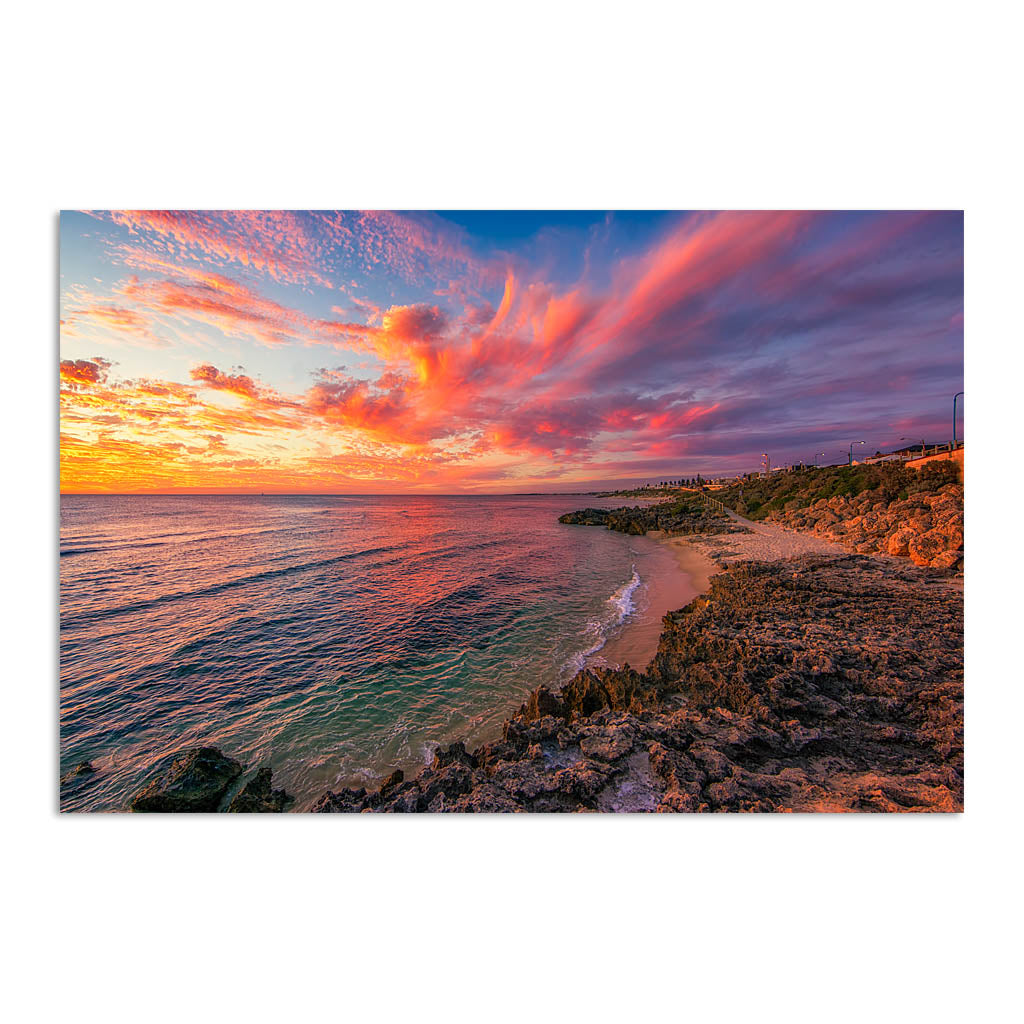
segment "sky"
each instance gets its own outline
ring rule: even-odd
[[[852,441],[856,454],[951,439],[953,395],[963,388],[963,217],[961,212],[604,212],[95,211],[62,213],[60,224],[60,465],[62,493],[487,493],[578,490],[756,471],[766,451],[774,464],[845,461]]]

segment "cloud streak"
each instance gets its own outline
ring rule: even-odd
[[[505,239],[484,239],[431,214],[119,213],[96,216],[116,233],[92,245],[100,280],[71,283],[62,302],[62,423],[77,443],[93,439],[94,455],[69,448],[67,487],[84,489],[138,474],[140,459],[189,468],[184,478],[227,487],[232,465],[242,481],[279,479],[298,489],[356,489],[363,484],[440,489],[543,485],[753,468],[758,452],[771,445],[776,462],[804,458],[855,433],[893,444],[907,428],[933,433],[945,427],[945,396],[963,385],[962,216],[942,213],[842,214],[779,212],[668,216],[643,244],[617,245],[613,221],[590,241],[582,267],[567,235],[563,251],[537,264]],[[179,353],[184,339],[207,350],[209,358],[189,358],[185,374],[123,378],[113,372],[115,350],[103,352],[103,338]],[[273,366],[292,367],[313,349],[332,352],[352,369],[332,369],[306,362],[306,384],[274,380]],[[258,354],[270,377],[230,367]],[[376,276],[388,285],[373,300],[360,297]],[[334,297],[319,301],[308,288],[328,288]],[[98,358],[73,352],[88,344]]]

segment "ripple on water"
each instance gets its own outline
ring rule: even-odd
[[[430,759],[437,744],[460,739],[472,743],[493,737],[510,711],[539,683],[560,684],[595,657],[647,606],[655,545],[606,531],[561,525],[557,516],[581,504],[574,496],[452,497],[173,497],[63,496],[61,506],[61,769],[89,759],[97,770],[61,794],[64,809],[119,809],[149,779],[153,763],[192,744],[212,744],[249,764],[272,763],[276,782],[296,795],[299,810],[331,785],[371,785],[397,767],[413,772]]]

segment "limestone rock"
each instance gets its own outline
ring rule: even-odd
[[[946,550],[935,556],[929,564],[932,568],[943,569],[954,569],[962,562],[962,552],[957,550]]]
[[[895,556],[908,556],[910,543],[917,535],[915,531],[909,526],[904,526],[899,529],[888,537],[886,541],[886,550],[888,554]]]
[[[946,547],[946,538],[940,533],[930,531],[921,535],[913,537],[909,544],[909,555],[914,564],[921,566],[928,566]]]

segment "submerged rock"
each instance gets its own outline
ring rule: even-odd
[[[62,786],[82,781],[86,777],[95,773],[95,769],[90,761],[86,760],[81,762],[76,766],[63,774],[59,780]]]
[[[231,784],[243,771],[242,764],[212,747],[200,747],[190,749],[175,757],[162,773],[140,792],[132,801],[130,809],[136,812],[215,812]]]
[[[85,760],[65,772],[60,778],[59,784],[60,798],[62,802],[66,799],[75,799],[96,775],[97,771],[90,761]]]
[[[295,799],[283,789],[272,789],[272,768],[264,766],[260,768],[256,774],[233,799],[227,809],[228,813],[281,813]]]

